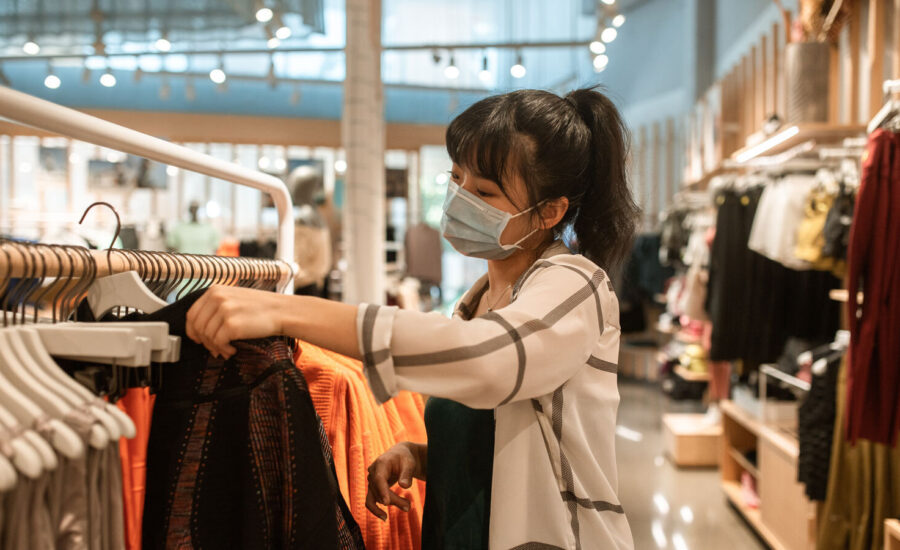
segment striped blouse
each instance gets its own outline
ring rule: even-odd
[[[618,303],[606,273],[583,256],[571,254],[562,244],[553,245],[514,284],[510,305],[467,321],[488,279],[483,276],[462,299],[453,318],[369,304],[362,304],[357,317],[359,344],[370,389],[381,403],[403,389],[454,400],[473,408],[494,409],[496,421],[490,520],[490,549],[633,549],[631,533],[619,500],[614,435],[619,398],[616,375],[620,333]]]

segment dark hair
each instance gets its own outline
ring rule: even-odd
[[[558,238],[569,228],[575,233],[577,250],[608,271],[616,269],[629,251],[640,212],[628,187],[626,165],[629,136],[617,109],[610,99],[594,88],[575,90],[563,97],[541,90],[521,90],[486,98],[474,104],[452,121],[446,132],[447,151],[454,162],[499,185],[506,195],[504,184],[515,173],[524,179],[530,207],[555,198],[566,197],[571,207],[553,231]]]

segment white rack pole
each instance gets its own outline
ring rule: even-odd
[[[0,86],[0,117],[64,136],[147,158],[152,160],[260,190],[270,195],[278,213],[278,238],[277,259],[287,262],[295,273],[298,268],[294,261],[294,220],[292,200],[284,183],[278,178],[239,166],[142,133],[69,108]],[[293,294],[293,281],[291,277],[281,287],[284,294]]]

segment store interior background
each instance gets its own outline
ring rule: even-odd
[[[654,227],[679,190],[707,183],[720,164],[762,127],[765,113],[779,108],[785,86],[769,63],[744,100],[762,102],[758,112],[719,128],[729,134],[722,150],[695,152],[710,103],[721,102],[750,59],[784,39],[782,12],[769,0],[297,0],[249,1],[45,0],[41,3],[0,1],[0,84],[281,178],[301,163],[321,169],[322,198],[342,217],[343,238],[335,251],[333,298],[384,301],[404,277],[404,235],[407,228],[423,222],[438,229],[450,162],[442,143],[446,125],[472,103],[490,95],[520,88],[541,88],[563,94],[577,87],[601,84],[619,106],[632,133],[631,181],[644,215],[644,230]],[[137,240],[116,245],[165,251],[167,230],[186,217],[189,204],[200,202],[200,217],[223,237],[239,241],[274,239],[278,217],[259,191],[170,167],[154,166],[146,183],[117,182],[114,164],[140,162],[123,154],[0,120],[0,234],[19,238],[106,248],[115,230],[114,216],[96,210],[83,226],[76,223],[88,205],[99,200],[111,203]],[[647,356],[635,351],[623,376],[643,381],[625,384],[619,437],[623,503],[631,519],[637,548],[757,548],[762,540],[726,502],[716,472],[677,469],[665,459],[660,416],[667,411],[700,411],[703,402],[669,402],[661,396]],[[900,11],[891,0],[859,0],[855,36],[846,28],[836,49],[830,125],[862,127],[883,104],[881,81],[900,76],[900,50],[894,28]],[[371,128],[383,129],[384,140],[355,132],[379,158],[348,155],[348,114],[361,107],[348,100],[348,85],[361,94],[379,87],[366,81],[345,82],[351,50],[380,72],[382,80],[383,119],[369,111]],[[484,262],[461,257],[444,242],[440,301],[434,308],[446,312],[484,270]],[[382,22],[362,39],[347,36],[349,5]],[[256,21],[257,10],[265,4],[274,9],[273,21]],[[783,7],[797,14],[797,0],[783,0]],[[510,73],[518,62],[526,69],[521,79]],[[217,69],[224,73],[224,83],[210,79]],[[798,530],[799,519],[785,528]]]

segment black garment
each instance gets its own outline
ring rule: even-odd
[[[824,227],[824,236],[825,242],[822,252],[823,256],[841,260],[846,260],[855,203],[855,193],[844,185],[841,184],[839,193],[827,215]]]
[[[180,362],[162,367],[162,385],[156,395],[147,454],[146,494],[143,521],[143,548],[148,549],[179,547],[265,549],[275,548],[362,549],[362,536],[338,490],[331,453],[321,422],[315,411],[302,373],[294,365],[291,349],[282,339],[273,338],[233,342],[238,354],[226,361],[212,358],[202,346],[193,343],[185,335],[185,315],[202,291],[150,315],[130,315],[129,320],[168,321],[171,334],[182,337]]]
[[[798,410],[798,438],[799,442],[798,481],[806,485],[806,494],[812,500],[824,501],[826,499],[836,415],[837,385],[843,353],[839,351],[831,353],[825,360],[827,364],[825,373],[813,376],[810,391]]]
[[[684,267],[683,258],[688,245],[691,232],[686,226],[686,219],[690,210],[676,210],[667,214],[665,219],[662,224],[660,251],[660,261],[663,266],[680,267]]]
[[[620,307],[620,325],[623,333],[644,331],[646,327],[644,304],[653,301],[655,295],[664,292],[666,281],[674,275],[674,269],[660,265],[660,248],[661,236],[657,234],[644,234],[636,238],[630,255],[623,272],[621,287],[617,293]]]
[[[748,243],[762,188],[757,187],[739,191],[728,189],[721,192],[716,199],[718,207],[716,234],[711,250],[710,271],[706,307],[713,325],[711,338],[710,361],[743,360],[751,364],[772,363],[781,355],[788,337],[795,337],[812,341],[826,341],[833,338],[839,323],[839,304],[828,297],[829,290],[840,287],[840,281],[828,272],[792,270],[749,249]]]
[[[432,397],[427,400],[425,411],[425,422],[428,438],[428,478],[422,528],[422,550],[476,550],[488,548],[489,524],[495,425],[493,410],[475,410],[451,400]]]

